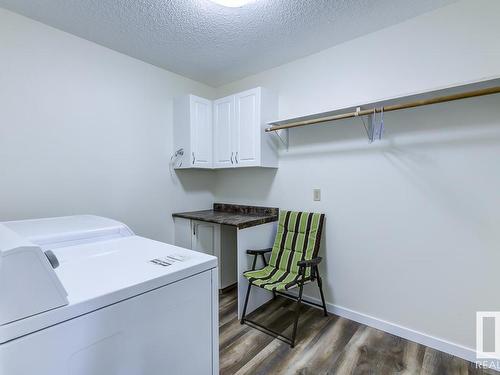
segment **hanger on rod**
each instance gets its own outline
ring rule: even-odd
[[[370,144],[377,140],[381,141],[384,130],[384,107],[382,107],[378,110],[374,109],[372,113],[368,114],[368,126],[365,122],[363,116],[360,116],[361,111],[361,107],[357,107],[355,112],[355,117],[360,117],[361,120]]]

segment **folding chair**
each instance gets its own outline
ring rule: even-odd
[[[319,273],[318,266],[322,259],[318,254],[324,219],[325,215],[316,213],[286,211],[280,210],[277,232],[273,247],[268,249],[252,250],[247,250],[247,254],[254,256],[252,270],[245,272],[244,277],[248,279],[249,284],[247,291],[241,320],[241,324],[246,323],[286,342],[293,348],[295,344],[298,323],[300,315],[300,310],[302,302],[322,307],[326,317],[328,315],[322,287],[322,280]],[[296,300],[295,319],[291,338],[246,318],[246,312],[252,286],[263,288],[276,294],[280,294]],[[322,301],[322,305],[302,300],[303,285],[313,281],[317,281]],[[264,268],[255,271],[256,262],[259,255],[264,259]],[[295,287],[299,288],[298,297],[284,292]],[[265,254],[271,252],[269,263],[266,262]]]

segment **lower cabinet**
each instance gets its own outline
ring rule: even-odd
[[[219,255],[221,232],[220,225],[218,224],[193,220],[191,223],[192,232],[191,241],[191,249],[199,252],[207,254],[217,256],[219,259]],[[219,268],[221,266],[219,260]]]
[[[216,256],[218,259],[219,281],[219,289],[223,289],[237,283],[237,236],[235,227],[213,223],[174,217],[175,227],[175,245],[196,251]]]

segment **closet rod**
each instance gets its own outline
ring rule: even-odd
[[[271,126],[271,127],[265,129],[266,132],[276,131],[278,130],[310,125],[326,122],[333,121],[367,115],[383,112],[387,112],[441,103],[487,95],[500,93],[500,86],[493,87],[455,94],[427,99],[418,100],[411,102],[385,106],[377,108],[367,109],[335,115],[293,122],[287,124]]]

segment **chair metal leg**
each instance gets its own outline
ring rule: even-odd
[[[257,257],[257,255],[254,255],[254,257],[252,267],[252,271],[254,271],[256,267]]]
[[[294,348],[297,330],[300,314],[301,307],[302,303],[303,283],[300,283],[299,295],[298,296],[296,307],[296,313],[294,325],[293,332],[291,340],[291,345],[290,343],[291,348]]]
[[[324,312],[324,316],[328,316],[327,307],[326,309],[326,304],[322,287],[322,280],[320,276],[318,267],[315,267],[315,271],[317,279],[317,281],[321,297]]]
[[[245,300],[244,307],[242,315],[240,322],[240,324],[244,325],[244,319],[245,319],[248,302],[250,294],[250,292],[252,284],[249,281]]]

